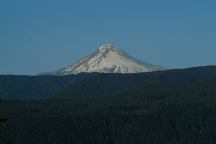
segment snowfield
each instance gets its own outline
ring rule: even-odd
[[[69,66],[66,67],[59,70],[48,73],[48,74],[57,75],[64,75],[77,74],[82,72],[86,72],[88,73],[92,72],[107,73],[133,73],[148,72],[155,71],[164,70],[164,68],[147,63],[136,59],[128,55],[127,53],[120,49],[115,47],[111,44],[104,44],[96,52],[89,56],[83,59],[82,59],[73,65]]]

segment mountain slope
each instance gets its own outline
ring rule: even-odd
[[[75,64],[71,66],[66,67],[59,70],[48,73],[44,73],[50,75],[66,75],[75,74],[83,72],[87,72],[89,73],[93,72],[106,73],[131,73],[148,72],[162,70],[164,70],[164,68],[147,63],[136,59],[130,56],[122,50],[118,48],[116,48],[111,44],[106,44],[102,46],[96,52],[89,56],[83,59],[82,59]]]
[[[86,74],[90,75],[84,79],[75,82],[69,85],[64,89],[58,92],[53,96],[49,97],[56,99],[70,99],[74,97],[96,97],[94,96],[103,97],[107,97],[119,95],[123,95],[126,93],[134,93],[137,91],[145,91],[145,88],[150,89],[154,92],[158,89],[164,88],[172,86],[172,88],[184,88],[191,85],[200,84],[200,88],[203,81],[207,81],[212,79],[216,79],[216,66],[210,66],[208,67],[199,67],[186,69],[176,70],[172,70],[153,72],[148,73],[126,74],[104,74],[98,73]]]
[[[58,99],[66,99],[74,97],[87,97],[98,96],[100,97],[117,95],[122,94],[129,92],[133,93],[142,89],[144,90],[144,87],[158,86],[154,89],[156,90],[161,87],[172,85],[173,87],[179,85],[179,87],[184,87],[193,83],[198,83],[203,80],[214,79],[216,78],[216,66],[209,66],[207,67],[201,67],[193,68],[178,70],[172,70],[153,72],[148,73],[126,74],[121,74],[111,73],[107,74],[101,73],[83,73],[75,75],[61,76],[16,76],[4,75],[0,76],[0,99],[30,100],[41,99],[47,99],[48,97]]]
[[[0,99],[6,99],[25,100],[32,100],[43,99],[47,98],[47,96],[54,94],[73,82],[75,78],[73,75],[65,77],[51,76],[25,76],[5,75],[0,75]],[[77,75],[76,77],[76,81],[78,79]]]

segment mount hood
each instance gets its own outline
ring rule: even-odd
[[[165,70],[165,69],[159,66],[153,65],[134,58],[122,50],[118,48],[117,48],[111,44],[104,44],[94,53],[85,58],[82,59],[77,62],[73,65],[54,71],[46,73],[42,73],[48,75],[65,75],[76,74],[84,72],[89,73],[93,72],[106,73],[134,73],[149,72],[156,71]]]

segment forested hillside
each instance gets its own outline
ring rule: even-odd
[[[128,75],[96,74],[91,74],[91,77],[86,77],[70,84],[54,95],[45,100],[30,101],[4,100],[0,105],[0,117],[8,118],[7,127],[0,130],[0,143],[3,144],[63,144],[105,144],[212,144],[216,143],[216,67],[202,67],[183,70],[175,70],[142,74]],[[112,93],[108,92],[112,89]]]

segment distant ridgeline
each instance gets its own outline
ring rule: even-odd
[[[164,87],[180,88],[190,86],[198,87],[204,84],[212,84],[216,78],[216,66],[209,66],[205,67],[201,67],[184,69],[153,72],[146,73],[128,74],[114,74],[92,73],[83,73],[75,75],[63,76],[26,76],[4,75],[0,75],[0,99],[27,100],[53,99],[69,99],[72,97],[81,97],[104,96],[111,96],[120,95],[129,92],[133,92],[139,89],[144,89],[151,86]]]

